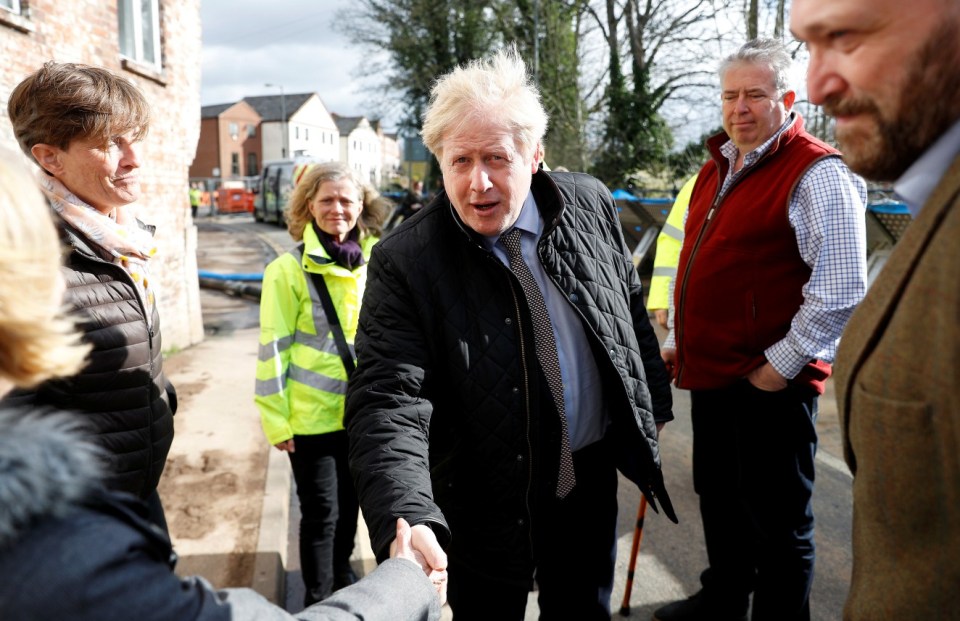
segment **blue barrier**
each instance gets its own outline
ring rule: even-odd
[[[250,273],[228,274],[223,274],[212,272],[205,270],[198,270],[198,276],[201,278],[206,278],[216,280],[245,281],[262,281],[263,277],[263,273]]]

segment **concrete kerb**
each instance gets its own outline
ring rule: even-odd
[[[286,599],[286,588],[285,581],[289,535],[291,489],[291,470],[285,453],[271,449],[269,456],[261,512],[252,588],[273,603],[283,606]]]

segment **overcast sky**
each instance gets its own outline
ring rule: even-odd
[[[363,52],[332,27],[337,9],[351,4],[351,0],[322,0],[311,2],[300,0],[202,0],[203,43],[201,103],[207,105],[235,102],[247,96],[280,94],[279,86],[267,87],[267,83],[282,85],[285,93],[317,92],[329,111],[346,116],[365,115],[373,119],[381,115],[376,103],[384,98],[380,93],[371,93],[373,82],[356,74]],[[386,114],[384,120],[387,130],[395,128],[395,120]]]

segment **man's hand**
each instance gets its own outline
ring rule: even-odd
[[[447,590],[447,556],[437,541],[435,533],[427,525],[421,524],[412,527],[402,518],[398,518],[396,539],[390,544],[390,558],[403,558],[417,563],[434,585],[437,591],[441,606],[446,602]]]
[[[675,349],[671,348],[663,348],[659,351],[664,362],[670,378],[674,383],[676,380],[676,370],[677,354]]]
[[[755,369],[748,374],[746,378],[752,385],[760,390],[770,392],[774,392],[782,390],[787,387],[788,382],[784,377],[778,373],[768,361],[763,365]]]
[[[654,315],[657,322],[663,329],[667,329],[668,325],[668,309],[654,309]]]
[[[291,439],[278,443],[274,445],[278,450],[291,453],[295,453],[295,445],[294,440],[292,437]]]

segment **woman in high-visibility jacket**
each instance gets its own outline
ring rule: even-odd
[[[653,312],[659,325],[666,329],[668,320],[669,298],[671,291],[671,283],[675,279],[684,233],[684,225],[690,198],[697,176],[695,175],[686,181],[677,195],[667,219],[658,236],[653,270],[647,302],[647,309]]]
[[[337,162],[315,165],[303,175],[291,196],[286,212],[289,232],[300,245],[271,262],[265,269],[260,306],[260,344],[257,367],[255,401],[261,414],[262,426],[270,444],[289,454],[302,514],[299,539],[302,575],[306,589],[305,606],[325,598],[334,590],[357,580],[349,564],[358,521],[358,501],[347,463],[348,438],[342,424],[348,371],[354,363],[353,345],[371,249],[378,239],[387,213],[386,203],[345,164]],[[337,317],[328,317],[323,301],[324,288]],[[336,323],[343,332],[338,339]]]

